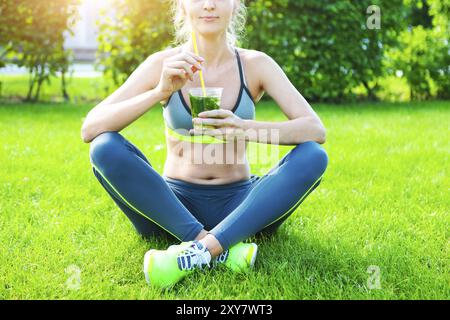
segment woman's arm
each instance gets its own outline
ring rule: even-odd
[[[312,117],[299,117],[291,120],[280,122],[265,122],[253,120],[244,120],[243,130],[247,133],[247,141],[271,144],[288,145],[294,145],[309,141],[314,141],[320,144],[325,143],[325,130],[320,121]]]
[[[89,143],[102,132],[111,131],[119,131],[126,127],[137,119],[159,102],[166,98],[160,91],[155,88],[158,84],[161,71],[161,62],[163,58],[161,54],[155,53],[147,58],[130,76],[124,84],[102,102],[89,111],[83,123],[81,130],[81,136],[84,142]]]
[[[244,129],[252,129],[249,131],[264,131],[259,129],[265,129],[269,130],[269,139],[270,141],[270,129],[278,133],[279,140],[278,144],[288,145],[297,144],[307,141],[315,141],[321,144],[325,143],[326,137],[326,132],[325,127],[316,113],[305,99],[289,80],[280,66],[269,56],[262,52],[257,52],[252,60],[253,64],[257,66],[261,88],[271,96],[276,101],[280,108],[289,120],[281,122],[265,122],[250,120],[245,120]],[[270,143],[263,134],[262,137],[257,137],[252,141]]]

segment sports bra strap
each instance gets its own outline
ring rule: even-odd
[[[244,74],[244,69],[243,69],[239,54],[237,49],[235,47],[235,50],[238,62],[239,71],[241,83],[247,86],[247,85]]]

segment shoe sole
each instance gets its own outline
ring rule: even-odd
[[[148,273],[149,270],[148,270],[151,258],[151,256],[156,250],[154,249],[150,249],[152,250],[147,251],[144,256],[144,264],[143,269],[145,277],[146,280],[148,284],[151,284]]]

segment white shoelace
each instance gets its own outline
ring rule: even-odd
[[[227,259],[229,254],[229,250],[225,250],[227,251],[223,251],[220,255],[218,255],[214,261],[214,264],[225,263],[225,262]]]
[[[178,266],[180,270],[191,270],[197,267],[197,268],[202,269],[206,264],[210,269],[211,256],[207,248],[203,246],[197,242],[195,242],[188,247],[184,249],[178,254],[177,259]]]

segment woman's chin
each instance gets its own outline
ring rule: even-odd
[[[203,28],[200,26],[197,30],[200,35],[206,37],[217,37],[225,33],[225,30],[217,28],[213,28],[209,27],[207,28]]]

